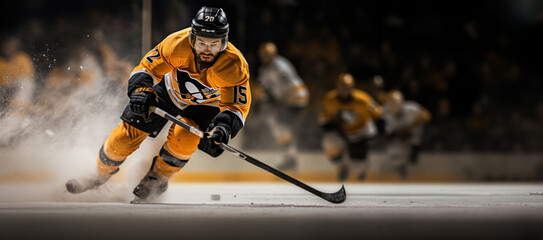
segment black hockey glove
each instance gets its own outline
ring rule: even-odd
[[[151,118],[149,112],[149,107],[152,106],[157,105],[157,97],[156,93],[153,89],[146,87],[142,87],[137,89],[130,95],[130,99],[129,106],[130,104],[130,109],[134,115],[141,116],[147,123],[151,121]]]
[[[213,129],[210,131],[212,132],[211,136],[207,136],[201,139],[198,148],[203,151],[207,153],[211,156],[215,158],[222,154],[224,151],[217,142],[225,143],[226,144],[229,142],[231,129],[230,126],[220,122],[215,126],[213,127],[214,124],[211,125],[209,129]]]
[[[213,157],[216,157],[223,153],[224,150],[217,144],[216,145],[215,141],[220,142],[227,144],[230,138],[234,138],[243,126],[243,124],[239,118],[233,112],[229,111],[223,111],[215,116],[208,128],[208,132],[213,129],[211,136],[205,137],[200,141],[198,148],[203,151],[207,153]]]

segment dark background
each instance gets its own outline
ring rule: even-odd
[[[407,99],[417,101],[434,115],[427,129],[423,147],[426,151],[474,151],[539,152],[543,149],[540,141],[543,134],[543,95],[541,50],[543,23],[543,1],[528,0],[468,1],[397,1],[393,0],[360,2],[284,0],[268,1],[170,1],[153,1],[153,45],[159,42],[170,33],[189,26],[194,13],[203,5],[222,7],[226,13],[231,26],[230,41],[242,51],[249,63],[253,79],[257,74],[259,63],[255,52],[262,41],[275,41],[280,53],[291,60],[308,86],[312,97],[309,109],[305,114],[307,131],[303,134],[302,149],[316,149],[320,147],[319,131],[316,116],[320,108],[323,95],[332,88],[337,75],[345,70],[353,73],[357,81],[357,86],[375,95],[374,76],[379,75],[384,79],[384,90],[400,89]],[[81,46],[93,47],[97,30],[101,31],[118,56],[136,66],[141,57],[141,1],[90,1],[2,1],[1,28],[1,39],[17,35],[23,42],[24,50],[32,57],[37,70],[38,86],[52,68],[70,59]],[[258,127],[258,123],[247,120],[247,134]],[[251,141],[246,147],[257,147],[258,141]],[[259,114],[258,109],[253,109],[251,114]],[[101,53],[94,51],[99,59]]]

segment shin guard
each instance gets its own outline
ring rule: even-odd
[[[168,151],[163,147],[160,152],[159,155],[154,162],[152,167],[153,171],[162,176],[169,179],[183,168],[188,161],[188,159],[183,159],[176,157]]]
[[[119,170],[120,165],[123,163],[125,158],[119,158],[115,159],[108,157],[104,149],[104,148],[105,143],[101,148],[97,159],[97,166],[99,173],[103,176],[109,176],[114,174],[118,172]]]

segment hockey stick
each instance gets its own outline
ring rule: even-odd
[[[343,203],[346,199],[346,194],[343,184],[340,190],[334,193],[326,193],[319,191],[280,171],[238,150],[226,144],[218,142],[218,144],[225,150],[252,164],[265,170],[284,180],[285,180],[303,189],[332,203]],[[202,131],[178,119],[170,114],[159,108],[152,106],[150,108],[150,112],[158,115],[166,119],[171,121],[180,126],[188,130],[192,133],[201,138],[205,138],[205,133]]]

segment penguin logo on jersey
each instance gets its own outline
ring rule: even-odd
[[[339,119],[343,122],[350,125],[354,123],[358,117],[358,116],[354,111],[347,109],[343,109],[338,112]]]
[[[175,78],[177,86],[179,90],[175,89],[176,93],[182,99],[186,99],[196,104],[199,104],[210,100],[219,97],[221,93],[217,93],[219,89],[214,89],[206,86],[196,79],[191,77],[189,73],[185,71],[177,69]]]

